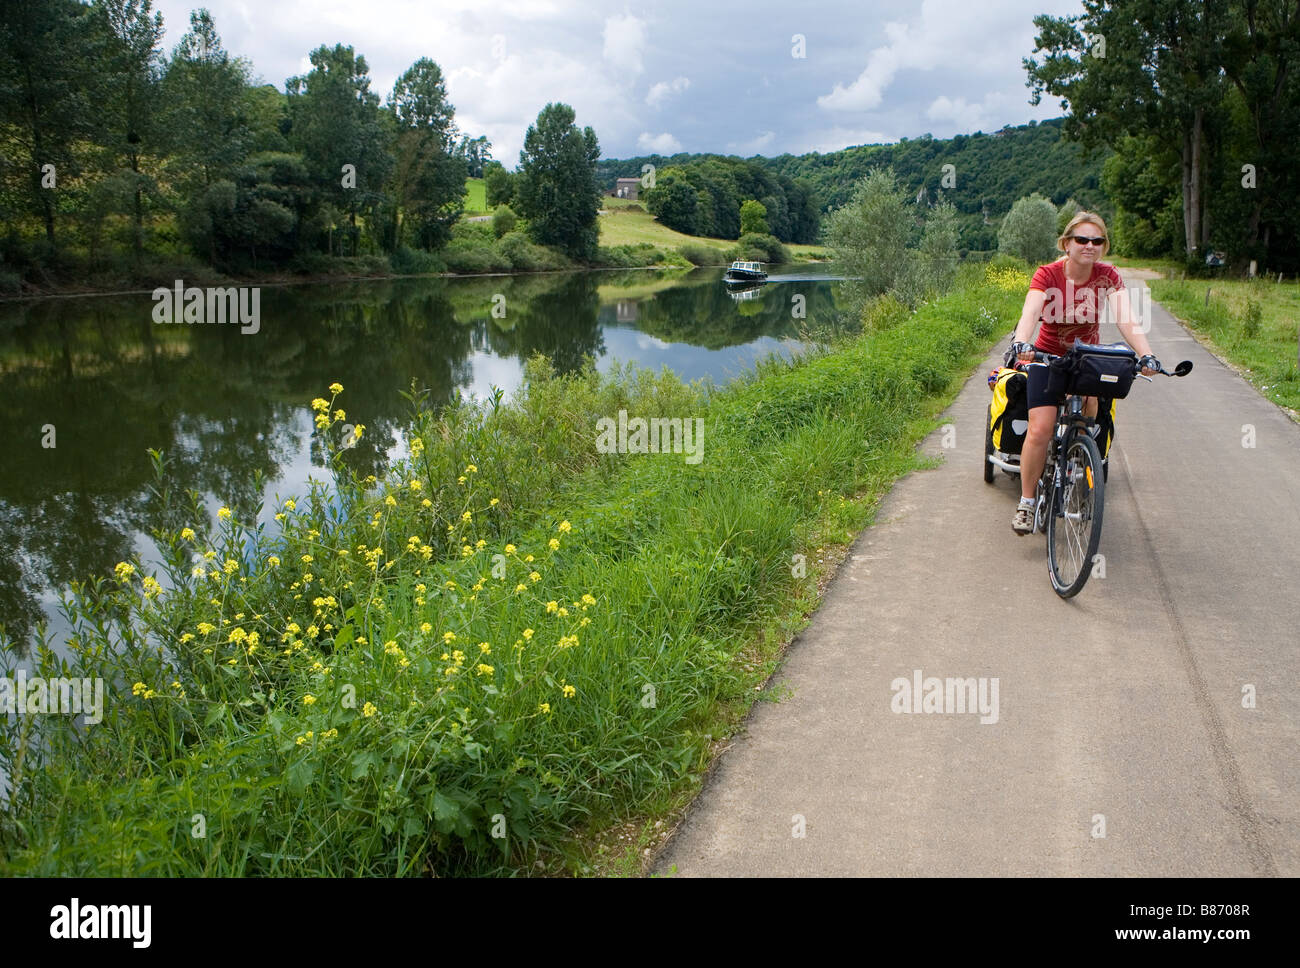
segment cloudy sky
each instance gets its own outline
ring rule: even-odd
[[[373,89],[386,99],[396,77],[422,55],[440,64],[461,131],[489,136],[495,157],[514,168],[525,130],[548,100],[574,106],[579,124],[595,128],[605,158],[682,151],[772,155],[832,150],[930,133],[939,138],[1060,116],[1059,101],[1048,98],[1037,108],[1030,106],[1021,59],[1033,53],[1033,15],[1080,13],[1080,0],[809,0],[805,3],[721,0],[641,0],[630,4],[572,0],[205,0],[228,50],[251,61],[256,75],[282,89],[286,77],[309,69],[307,53],[321,44],[349,43],[368,60]],[[186,0],[154,0],[165,19],[168,54],[188,27],[189,11],[200,4]]]

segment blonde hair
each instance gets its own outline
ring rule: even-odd
[[[1067,243],[1077,226],[1084,223],[1091,223],[1098,226],[1106,240],[1101,247],[1101,255],[1106,255],[1109,250],[1109,233],[1105,222],[1098,214],[1085,211],[1078,211],[1067,225],[1058,239],[1057,245],[1059,250],[1063,253],[1067,251]]]

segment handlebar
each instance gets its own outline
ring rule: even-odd
[[[1193,367],[1192,361],[1185,361],[1179,363],[1172,372],[1165,369],[1161,363],[1156,362],[1155,372],[1171,377],[1181,377],[1190,373]],[[1015,360],[1014,368],[1019,369],[1033,362],[1049,364],[1053,361],[1061,358],[1061,356],[1040,351],[1034,351],[1033,360]],[[1135,376],[1153,382],[1151,377],[1140,372],[1142,368],[1140,359],[1134,362]]]

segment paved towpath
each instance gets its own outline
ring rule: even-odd
[[[770,875],[1300,875],[1300,431],[1300,427],[1201,347],[1158,305],[1149,340],[1167,367],[1186,357],[1196,364],[1189,378],[1139,382],[1119,408],[1101,545],[1106,569],[1073,600],[1061,601],[1050,588],[1043,537],[1017,537],[1009,527],[1018,485],[1000,472],[992,487],[979,474],[988,374],[1003,346],[974,373],[946,416],[955,428],[956,448],[944,450],[940,431],[922,444],[946,463],[901,479],[882,503],[875,525],[859,536],[811,624],[793,643],[776,681],[792,693],[778,703],[758,703],[653,869],[683,876]],[[892,682],[924,676],[998,679],[997,721],[982,725],[979,714],[894,713]]]

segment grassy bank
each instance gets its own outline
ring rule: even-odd
[[[214,533],[205,533],[201,510],[159,488],[176,528],[157,537],[169,554],[165,574],[144,576],[138,560],[71,589],[74,654],[65,666],[43,652],[38,672],[105,679],[108,695],[103,723],[78,733],[61,717],[14,716],[0,720],[0,762],[15,786],[0,822],[1,863],[6,874],[164,875],[516,873],[638,869],[619,832],[643,829],[689,800],[719,740],[737,725],[792,634],[806,620],[836,549],[870,520],[876,501],[899,475],[920,464],[913,448],[991,342],[1013,325],[1028,279],[969,266],[957,291],[912,313],[880,314],[879,328],[821,355],[763,365],[752,377],[719,391],[644,372],[558,377],[536,360],[517,399],[418,415],[411,457],[380,482],[346,474],[346,389],[335,385],[315,403],[319,441],[338,469],[337,486],[284,501],[279,537],[248,527],[254,509],[225,510]],[[684,453],[601,453],[593,444],[600,419],[620,412],[701,422],[699,462]]]
[[[614,198],[604,198],[605,213],[599,217],[600,245],[605,246],[649,244],[662,249],[681,251],[683,247],[704,248],[716,252],[717,264],[726,264],[731,261],[728,255],[736,241],[686,235],[669,228],[658,221],[644,209],[643,203]],[[823,246],[789,243],[785,243],[785,247],[796,261],[829,258]]]
[[[1257,280],[1203,280],[1173,281],[1166,279],[1149,282],[1154,298],[1182,320],[1203,339],[1216,355],[1236,366],[1264,396],[1291,411],[1293,418],[1300,409],[1300,369],[1297,365],[1298,341],[1297,321],[1300,317],[1300,283]]]

